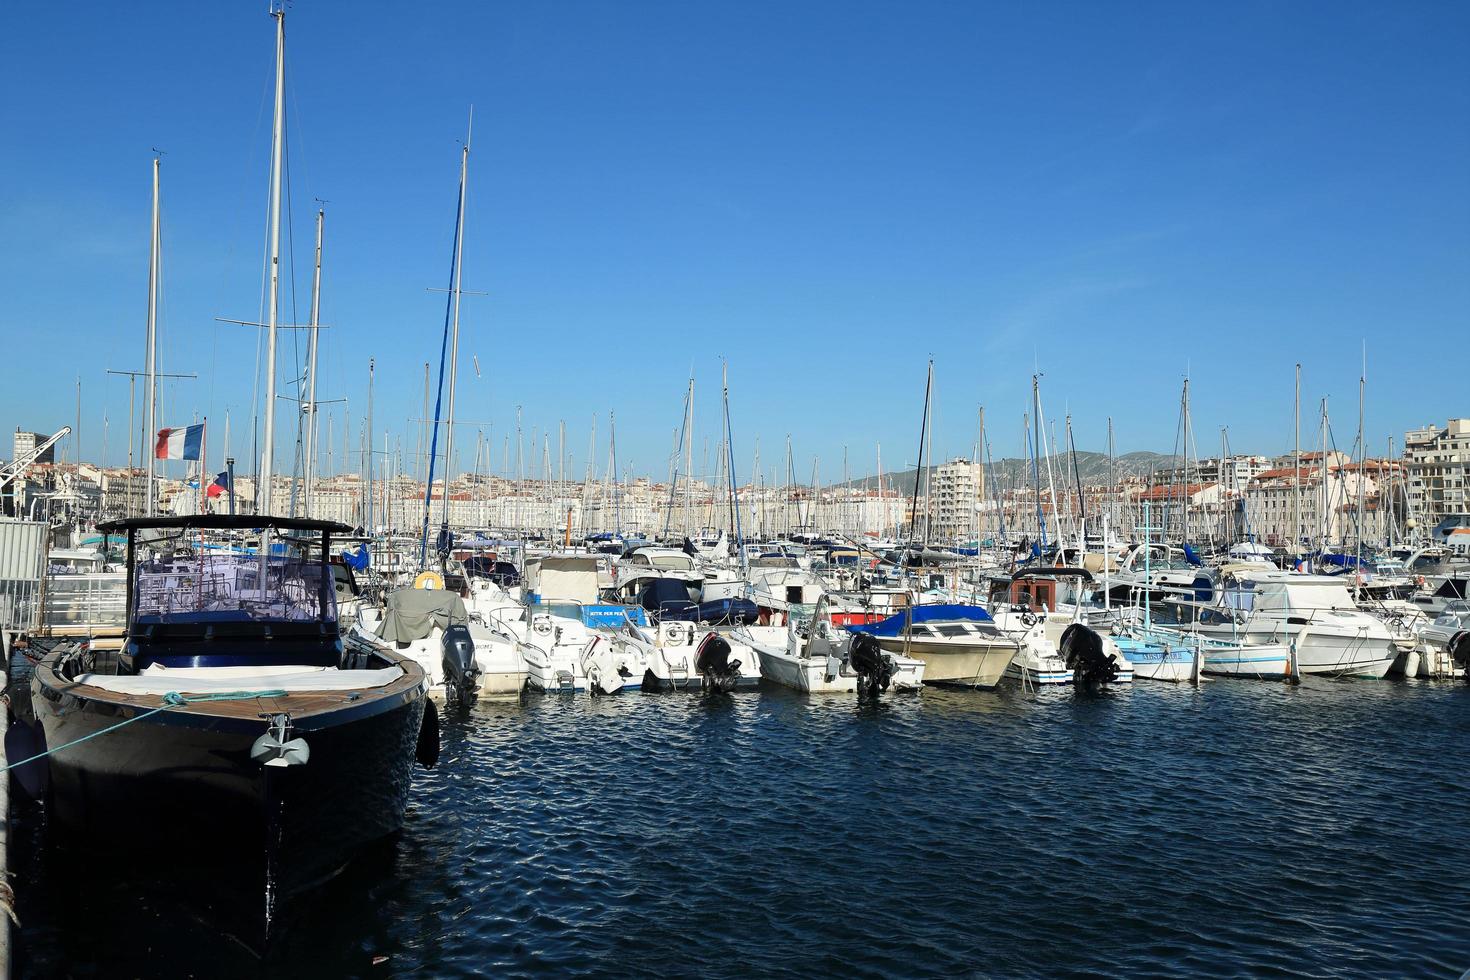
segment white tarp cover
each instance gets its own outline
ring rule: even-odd
[[[207,694],[261,690],[283,690],[289,693],[365,689],[387,686],[403,676],[404,670],[398,666],[372,670],[343,670],[308,665],[168,668],[153,664],[138,675],[121,676],[91,673],[80,675],[76,682],[121,694]]]

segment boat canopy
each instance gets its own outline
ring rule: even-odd
[[[198,514],[190,515],[125,518],[97,524],[98,531],[107,534],[117,531],[167,529],[259,530],[266,528],[324,533],[340,536],[352,533],[352,528],[341,522],[322,520],[261,515]]]
[[[983,607],[977,605],[955,604],[928,604],[915,606],[873,624],[855,625],[847,627],[850,631],[865,633],[879,637],[901,637],[910,624],[967,621],[971,622],[992,623],[993,619]]]

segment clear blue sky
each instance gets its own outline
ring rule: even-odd
[[[1290,448],[1292,363],[1303,362],[1305,415],[1330,394],[1338,443],[1352,441],[1361,343],[1369,355],[1368,430],[1375,448],[1408,427],[1470,411],[1470,4],[1452,3],[482,3],[405,5],[298,0],[287,18],[296,318],[307,319],[314,196],[328,204],[322,397],[349,397],[354,417],[364,409],[367,356],[378,357],[377,421],[413,442],[425,360],[437,361],[446,281],[460,140],[471,101],[476,114],[465,258],[465,301],[459,417],[494,423],[495,461],[519,403],[527,432],[566,420],[574,472],[582,472],[593,413],[604,458],[608,410],[617,411],[620,462],[662,477],[689,369],[698,376],[697,441],[717,442],[719,357],[729,357],[737,458],[744,476],[758,435],[768,474],[791,432],[803,477],[815,452],[832,478],[848,444],[854,475],[870,471],[877,440],[888,468],[913,461],[926,357],[937,359],[936,455],[967,451],[984,403],[996,455],[1018,455],[1033,366],[1041,366],[1048,417],[1072,410],[1079,448],[1103,449],[1106,416],[1114,416],[1119,450],[1173,448],[1180,379],[1190,371],[1202,454],[1228,423],[1234,449],[1277,452]],[[143,364],[151,146],[163,148],[165,257],[162,370],[200,373],[198,383],[165,386],[164,425],[207,413],[217,441],[228,409],[243,458],[256,338],[213,317],[255,318],[259,311],[274,39],[264,0],[206,3],[22,4],[11,9],[0,48],[0,321],[11,370],[0,396],[3,425],[49,431],[72,420],[75,376],[83,380],[83,454],[101,452],[103,413],[111,417],[110,460],[123,459],[128,385],[103,371]],[[283,335],[283,377],[299,348]]]

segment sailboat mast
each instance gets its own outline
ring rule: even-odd
[[[1189,379],[1185,378],[1181,398],[1181,408],[1183,432],[1183,479],[1184,485],[1182,489],[1182,544],[1189,544],[1190,532],[1189,516],[1190,508],[1189,477],[1189,451],[1190,441],[1189,422]]]
[[[459,215],[456,232],[452,305],[453,309],[451,339],[444,481],[441,517],[441,530],[448,532],[450,488],[452,478],[458,342],[462,287],[462,250],[466,215],[467,169],[473,126],[473,106],[471,106],[466,139],[462,149],[462,154],[458,209]]]
[[[284,146],[285,4],[278,0],[270,13],[276,20],[277,34],[275,92],[271,178],[270,252],[265,409],[263,444],[257,493],[257,514],[272,514],[274,435],[276,388],[277,328],[280,269],[281,193]]]
[[[1294,550],[1299,546],[1301,535],[1301,469],[1300,424],[1301,364],[1297,363],[1295,367],[1294,428],[1293,507],[1293,537],[1292,546]]]
[[[919,457],[911,503],[911,516],[909,537],[910,543],[917,543],[917,529],[918,515],[917,504],[925,459],[925,442],[928,431],[929,414],[933,377],[933,359],[928,362],[928,368],[919,444]]]
[[[154,453],[151,445],[157,431],[156,406],[156,329],[161,251],[160,237],[160,160],[156,155],[153,161],[151,234],[149,273],[149,293],[147,311],[145,410],[147,436],[142,447],[147,467],[145,494],[145,512],[147,516],[155,516],[154,473]],[[129,476],[131,490],[132,472]]]
[[[373,408],[374,404],[375,358],[369,358],[369,381],[367,397],[367,413],[366,422],[367,426],[366,455],[364,466],[366,477],[366,486],[365,531],[370,537],[373,533],[374,473],[374,462],[372,452]]]
[[[1364,363],[1359,385],[1358,439],[1359,449],[1357,520],[1357,554],[1358,566],[1357,571],[1361,572],[1361,564],[1363,548],[1363,536],[1365,516],[1365,480],[1367,457],[1367,452],[1364,434],[1364,407],[1366,364],[1366,355],[1364,351]]]
[[[304,479],[304,516],[312,517],[312,497],[315,466],[317,415],[316,389],[319,340],[319,319],[324,216],[324,209],[319,208],[317,217],[314,277],[313,281],[308,363],[308,394],[307,392]]]
[[[1046,531],[1039,478],[1040,428],[1039,375],[1033,373],[1033,405],[1031,433],[1033,482],[1036,498],[1036,513],[1041,544],[1043,548],[1047,545]]]

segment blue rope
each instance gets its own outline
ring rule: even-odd
[[[285,696],[287,692],[279,689],[273,690],[225,692],[187,697],[177,692],[169,692],[163,696],[164,704],[157,708],[149,710],[55,748],[51,748],[36,755],[0,768],[1,773],[43,758],[152,716],[164,711],[187,706],[193,703]]]

